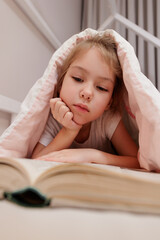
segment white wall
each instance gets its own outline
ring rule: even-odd
[[[16,4],[13,0],[0,0],[0,27],[1,31],[0,44],[0,76],[1,74],[0,83],[0,94],[7,96],[16,100],[22,101],[30,88],[34,83],[43,73],[54,51],[53,47],[49,43],[46,39],[37,29]],[[81,0],[59,0],[61,1],[53,0],[32,0],[37,9],[60,40],[62,43],[72,35],[80,31]]]
[[[81,13],[81,0],[32,0],[32,2],[39,12],[44,19],[60,41],[62,43],[74,34],[80,31]]]
[[[0,44],[0,67],[0,94],[14,99],[19,101],[23,100],[28,91],[34,83],[43,73],[54,50],[45,39],[32,24],[28,19],[16,5],[13,0],[0,0],[0,27],[1,31]]]
[[[0,0],[0,27],[1,31],[0,44],[0,94],[21,102],[22,102],[29,90],[37,80],[42,76],[55,49],[51,45],[19,7],[14,0]],[[33,4],[36,6],[40,13],[60,40],[62,42],[80,30],[81,0],[32,0]],[[0,134],[8,126],[10,119],[10,115],[0,111]]]

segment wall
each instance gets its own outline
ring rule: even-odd
[[[62,43],[74,34],[80,31],[81,19],[81,0],[32,0],[32,2],[43,18],[47,23],[48,25],[57,37],[60,42]]]
[[[1,50],[0,59],[0,94],[21,102],[22,102],[29,90],[37,80],[42,76],[52,55],[55,50],[43,35],[38,30],[18,6],[14,0],[0,0],[0,27],[1,31],[0,44],[0,52]],[[80,12],[81,0],[69,0],[69,7],[67,1],[63,0],[57,1],[47,0],[45,1],[33,0],[34,4],[41,13],[43,12],[43,17],[47,19],[47,14],[50,25],[53,21],[53,30],[56,29],[55,31],[62,42],[67,38],[80,30]],[[0,111],[0,135],[8,125],[10,120],[10,115]],[[59,14],[61,9],[64,9],[61,15]],[[76,8],[76,11],[73,10],[72,5]],[[68,23],[67,21],[67,16],[70,16]],[[65,10],[70,11],[65,15]],[[39,6],[40,3],[44,5]]]
[[[25,16],[17,6],[12,0],[4,0],[0,2],[0,27],[1,31],[0,46],[1,50],[0,59],[1,72],[0,85],[0,94],[1,94],[19,101],[23,100],[28,91],[34,83],[42,74],[54,50],[45,39]]]

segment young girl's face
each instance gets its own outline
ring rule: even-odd
[[[105,61],[97,47],[93,47],[86,51],[82,51],[72,63],[69,68],[64,78],[60,92],[60,97],[66,104],[69,108],[73,114],[73,119],[77,124],[83,125],[92,121],[96,119],[102,115],[105,110],[109,108],[112,100],[112,95],[115,83],[115,76],[108,65]]]

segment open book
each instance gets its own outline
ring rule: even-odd
[[[117,167],[94,164],[85,164],[59,163],[36,160],[24,159],[18,159],[0,158],[0,198],[10,200],[24,206],[41,206],[64,207],[78,207],[100,209],[106,209],[121,210],[139,212],[160,214],[160,175],[157,173],[153,173],[130,170]]]

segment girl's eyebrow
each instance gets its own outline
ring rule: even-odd
[[[84,68],[80,66],[78,66],[74,65],[76,66],[71,66],[71,68],[75,68],[87,73],[89,72]]]
[[[84,68],[80,66],[78,66],[74,65],[76,66],[71,66],[71,68],[75,68],[80,70],[86,73],[88,73],[88,71]],[[110,81],[114,83],[114,80],[110,78],[101,76],[98,76],[99,79],[106,80]]]

